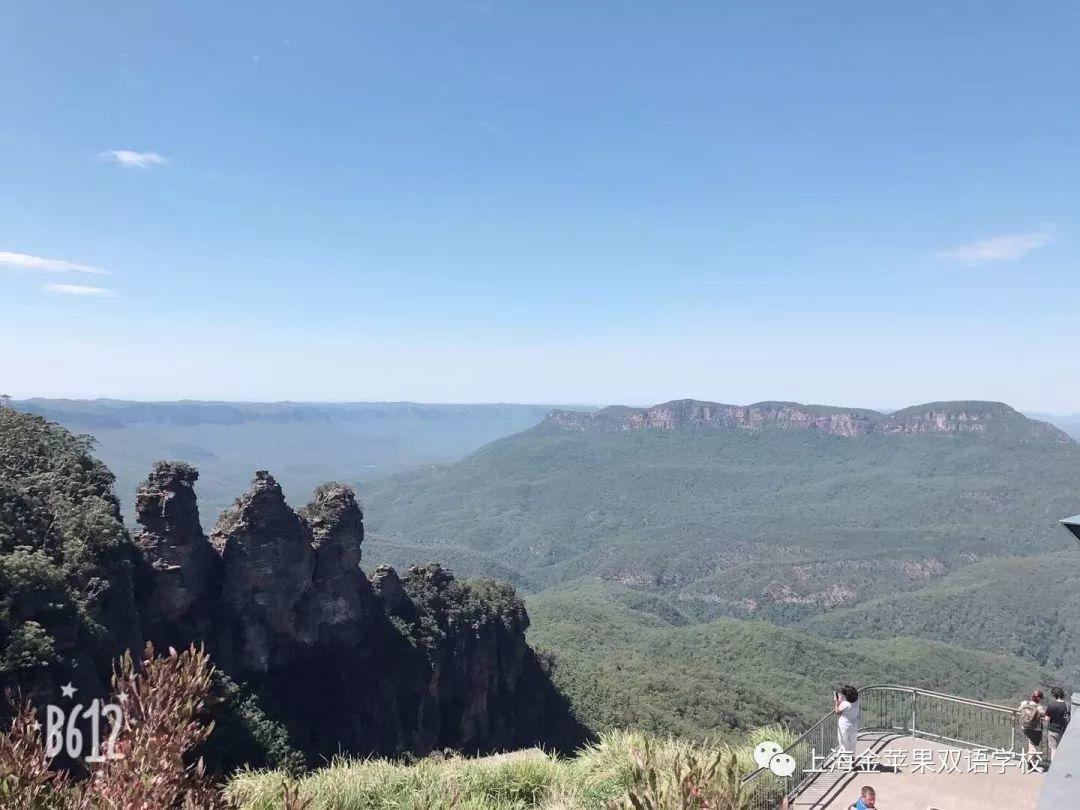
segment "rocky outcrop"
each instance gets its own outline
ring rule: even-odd
[[[1073,442],[1069,436],[1054,426],[1028,418],[1003,403],[983,402],[945,402],[916,406],[889,414],[865,409],[850,409],[785,402],[763,402],[745,406],[728,405],[687,399],[639,409],[616,406],[593,412],[555,410],[549,413],[546,422],[568,430],[614,432],[627,432],[645,429],[670,430],[692,425],[753,431],[776,430],[812,431],[824,435],[848,438],[871,435],[962,434],[996,435],[1020,441]]]
[[[423,650],[432,673],[431,684],[438,684],[438,697],[426,711],[437,710],[441,720],[437,738],[439,746],[451,745],[457,739],[466,750],[476,750],[486,739],[504,739],[514,735],[513,725],[532,711],[521,704],[523,695],[543,696],[543,684],[536,677],[532,651],[520,641],[530,623],[523,604],[510,586],[492,582],[469,585],[457,581],[444,567],[434,563],[411,568],[402,581],[405,599],[398,604],[398,616],[405,605],[416,613],[411,633]]]
[[[200,529],[193,487],[198,474],[185,464],[158,464],[138,494],[139,543],[151,572],[144,600],[150,637],[159,644],[204,643],[227,676],[252,688],[269,716],[287,726],[293,745],[311,756],[329,756],[342,751],[363,754],[423,753],[446,747],[474,752],[537,744],[574,746],[585,737],[523,638],[529,621],[523,604],[510,587],[491,582],[460,582],[437,563],[414,568],[401,577],[390,566],[377,568],[370,582],[359,566],[364,533],[362,512],[350,487],[331,483],[318,488],[310,504],[294,512],[271,474],[259,470],[250,489],[223,513],[207,540]]]
[[[250,490],[221,515],[209,539],[223,562],[223,582],[219,597],[228,620],[221,629],[231,631],[228,644],[223,644],[220,657],[229,659],[230,666],[248,673],[262,673],[288,659],[294,644],[311,644],[316,640],[319,620],[314,582],[315,553],[311,528],[286,503],[280,486],[267,471],[257,471]]]
[[[375,594],[379,600],[384,611],[388,614],[414,625],[418,617],[416,606],[406,592],[403,584],[395,569],[387,564],[377,567],[371,578],[371,583]]]
[[[199,473],[187,464],[158,462],[136,496],[136,518],[142,528],[134,540],[152,574],[141,600],[143,625],[148,635],[158,640],[159,646],[177,646],[197,628],[199,636],[207,633],[208,607],[220,585],[222,567],[220,558],[209,545],[202,531],[194,488]]]
[[[339,484],[324,484],[317,489],[311,502],[301,510],[301,515],[311,528],[315,562],[313,581],[319,609],[319,623],[324,632],[353,632],[356,624],[362,620],[361,582],[364,574],[360,569],[361,547],[364,535],[363,516],[352,488]]]
[[[607,408],[593,413],[555,410],[548,416],[549,420],[566,429],[611,431],[615,432],[645,429],[674,429],[688,425],[734,428],[756,431],[770,428],[788,430],[814,430],[830,435],[851,437],[872,433],[881,415],[872,411],[804,406],[796,403],[768,402],[745,406],[737,406],[691,400],[679,400],[643,409]]]

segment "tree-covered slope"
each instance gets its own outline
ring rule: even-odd
[[[903,633],[979,650],[1015,655],[1061,671],[1073,683],[1080,679],[1080,567],[1075,547],[1062,552],[1030,557],[1008,557],[983,561],[922,587],[901,593],[886,595],[808,619],[800,626],[814,633],[832,638],[891,638]]]
[[[732,412],[707,403],[681,402],[649,409],[606,409],[595,414],[560,415],[529,431],[494,442],[460,462],[369,483],[362,491],[374,532],[369,554],[401,564],[425,558],[449,558],[460,570],[509,576],[531,589],[532,639],[556,655],[558,680],[593,726],[628,723],[680,734],[699,734],[779,719],[803,721],[819,715],[835,682],[905,681],[927,688],[1011,699],[1035,683],[1078,674],[1080,653],[1074,578],[1056,569],[1075,564],[1075,547],[1057,520],[1076,511],[1080,494],[1080,447],[1055,429],[995,403],[933,403],[890,415],[773,403]]]
[[[1030,554],[1059,549],[1067,542],[1056,521],[1075,510],[1080,493],[1080,447],[1055,430],[1013,412],[1003,430],[974,433],[920,433],[837,436],[806,430],[744,430],[689,423],[670,429],[616,430],[567,428],[551,420],[531,430],[492,443],[462,461],[368,483],[360,491],[372,517],[372,553],[402,560],[447,555],[467,571],[513,571],[522,583],[537,590],[584,574],[674,593],[697,615],[767,616],[788,621],[832,607],[914,587],[975,560],[1003,554]],[[1054,433],[1033,438],[1021,431],[1028,423]]]
[[[141,636],[134,598],[134,579],[137,554],[120,519],[119,506],[112,492],[113,477],[105,466],[89,454],[90,441],[58,429],[41,419],[0,407],[0,686],[29,685],[44,689],[55,674],[74,675],[79,684],[99,689],[106,683],[113,657],[129,647],[140,648]]]
[[[901,683],[973,697],[1012,702],[1035,685],[1055,683],[1055,674],[1021,659],[901,636],[884,639],[828,640],[761,621],[719,619],[702,623],[688,623],[668,606],[619,585],[593,583],[559,587],[527,600],[533,623],[529,642],[554,654],[556,683],[570,698],[584,721],[593,728],[628,726],[697,739],[776,722],[802,726],[828,712],[831,692],[840,683]]]

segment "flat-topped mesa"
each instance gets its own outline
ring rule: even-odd
[[[626,432],[644,429],[671,430],[690,425],[758,431],[771,430],[803,430],[847,438],[877,434],[913,435],[970,433],[1005,436],[1018,440],[1069,443],[1073,439],[1052,425],[1028,418],[1001,402],[942,402],[910,407],[889,415],[868,409],[811,405],[789,402],[761,402],[746,406],[739,406],[685,399],[645,408],[614,406],[591,412],[553,410],[546,420],[566,430],[614,432]]]
[[[890,414],[883,426],[883,433],[946,433],[1009,434],[1021,440],[1044,441],[1054,443],[1071,443],[1072,439],[1063,431],[1051,424],[1027,417],[1004,403],[979,401],[964,402],[937,402],[909,407]]]
[[[202,531],[194,488],[199,472],[185,463],[159,461],[136,495],[136,518],[142,529],[134,538],[153,574],[153,581],[148,584],[151,592],[145,599],[145,620],[147,635],[159,643],[171,643],[181,627],[197,623],[207,601],[220,585],[221,560],[214,552]]]
[[[685,425],[699,425],[756,430],[771,428],[791,430],[814,430],[832,435],[847,436],[865,435],[873,432],[875,423],[882,414],[863,409],[850,409],[809,406],[787,402],[762,402],[747,406],[740,406],[685,399],[640,409],[615,406],[595,412],[552,411],[548,418],[564,428],[581,430],[628,431],[643,429],[676,429]]]

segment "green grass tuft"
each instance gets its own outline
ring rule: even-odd
[[[309,810],[393,810],[421,808],[465,808],[469,810],[586,810],[601,809],[626,797],[635,759],[648,745],[657,768],[670,781],[677,756],[685,762],[689,756],[708,758],[734,751],[740,773],[753,771],[752,748],[762,739],[769,738],[786,745],[793,739],[790,733],[777,727],[757,730],[739,747],[713,743],[697,744],[674,738],[652,738],[635,731],[609,731],[571,758],[561,758],[535,749],[476,759],[430,757],[410,765],[383,759],[340,759],[301,778],[298,784],[300,798],[311,802]],[[280,807],[288,775],[281,771],[250,771],[236,775],[227,787],[228,797],[245,810],[269,810]]]

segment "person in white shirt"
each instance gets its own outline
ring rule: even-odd
[[[843,685],[840,690],[834,693],[834,712],[838,717],[838,748],[841,753],[854,755],[856,751],[857,739],[859,727],[859,695],[857,689],[849,685]]]

